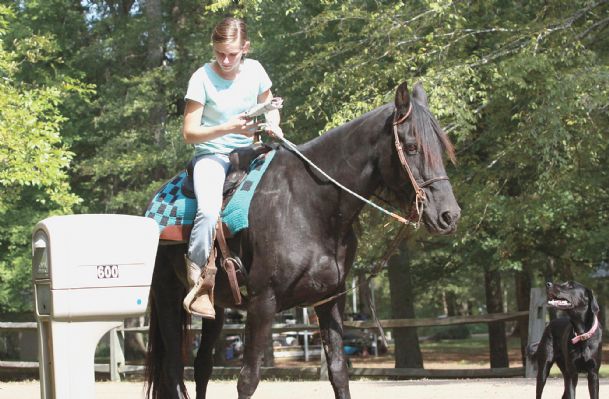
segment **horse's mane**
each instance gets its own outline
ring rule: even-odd
[[[419,147],[423,152],[425,161],[425,165],[434,166],[442,162],[441,157],[442,153],[438,154],[431,150],[432,146],[437,139],[442,149],[454,165],[456,162],[456,157],[454,147],[452,143],[435,118],[426,106],[422,104],[416,99],[411,97],[414,133]]]
[[[386,104],[386,105],[379,107],[367,112],[364,114],[331,129],[321,135],[301,144],[301,147],[304,151],[312,146],[321,145],[328,140],[337,135],[341,135],[351,131],[355,128],[368,121],[376,114],[384,111],[392,104]]]
[[[454,147],[452,143],[435,118],[426,106],[422,104],[415,98],[411,97],[413,125],[415,135],[419,148],[423,151],[425,164],[429,166],[435,166],[442,162],[442,152],[438,153],[431,148],[435,148],[436,140],[440,145],[442,151],[446,154],[453,164],[457,162]],[[350,131],[364,123],[377,114],[384,113],[395,107],[393,103],[389,103],[368,112],[354,119],[332,129],[322,135],[302,144],[303,150],[311,146],[321,144],[335,135],[339,135],[345,132]],[[391,123],[390,114],[388,114],[384,128],[391,128]]]

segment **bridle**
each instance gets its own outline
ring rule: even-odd
[[[389,212],[364,199],[363,200],[398,220],[403,224],[394,238],[388,247],[381,261],[376,264],[371,273],[366,280],[368,283],[378,275],[395,253],[406,232],[405,227],[410,224],[416,229],[420,226],[423,210],[426,200],[426,195],[423,188],[429,186],[438,181],[450,179],[445,175],[435,177],[420,183],[416,180],[404,154],[404,149],[399,137],[398,130],[398,126],[404,123],[410,116],[412,112],[412,103],[411,101],[408,111],[402,116],[398,118],[397,108],[394,113],[393,128],[395,143],[395,147],[402,167],[408,176],[415,192],[415,199],[409,216],[404,218],[394,213]],[[375,307],[373,301],[369,298],[373,319],[380,333],[379,335],[382,339],[385,345],[387,345],[383,329],[376,315]],[[350,288],[315,303],[311,306],[316,307],[331,301],[347,294],[357,287]],[[369,288],[368,293],[372,292]]]
[[[424,207],[427,199],[423,188],[429,186],[438,181],[445,180],[449,180],[448,176],[444,175],[435,177],[420,183],[416,179],[412,171],[404,154],[404,149],[399,137],[398,130],[398,126],[404,123],[411,115],[413,107],[410,101],[408,110],[404,115],[398,118],[397,108],[394,114],[393,124],[394,140],[395,147],[402,167],[408,176],[415,192],[415,196],[411,212],[408,218],[411,222],[417,220],[413,223],[417,228],[420,224]]]
[[[285,145],[318,172],[338,187],[376,209],[397,220],[404,225],[411,225],[416,229],[420,226],[426,197],[423,188],[441,180],[448,180],[448,176],[439,176],[420,183],[416,180],[408,163],[404,155],[403,147],[399,139],[397,127],[406,121],[412,112],[412,102],[406,114],[399,118],[397,116],[397,109],[394,115],[393,128],[395,139],[395,146],[401,163],[410,180],[415,191],[415,199],[409,216],[405,218],[393,212],[387,210],[348,188],[330,176],[298,150],[297,146],[286,138],[280,135],[279,139]]]

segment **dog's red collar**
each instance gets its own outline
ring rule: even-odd
[[[576,344],[576,343],[581,341],[585,341],[591,338],[594,333],[595,333],[599,326],[599,322],[597,317],[595,313],[594,318],[594,320],[592,328],[588,331],[580,335],[577,335],[571,340],[572,344]]]

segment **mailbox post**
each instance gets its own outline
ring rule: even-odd
[[[121,326],[125,318],[142,315],[146,310],[158,242],[159,230],[155,221],[148,218],[123,215],[72,215],[51,217],[37,223],[33,233],[33,273],[35,308],[38,328],[41,399],[94,398],[94,353],[98,341],[110,329]]]

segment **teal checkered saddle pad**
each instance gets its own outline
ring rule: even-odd
[[[159,225],[162,240],[177,241],[188,241],[197,209],[197,205],[192,185],[192,180],[189,176],[192,172],[191,167],[190,170],[183,170],[163,185],[154,195],[148,204],[145,216],[154,219]],[[275,155],[275,150],[257,158],[251,162],[247,176],[243,179],[222,212],[222,218],[232,234],[236,233],[248,227],[249,208],[256,188],[261,178]]]

